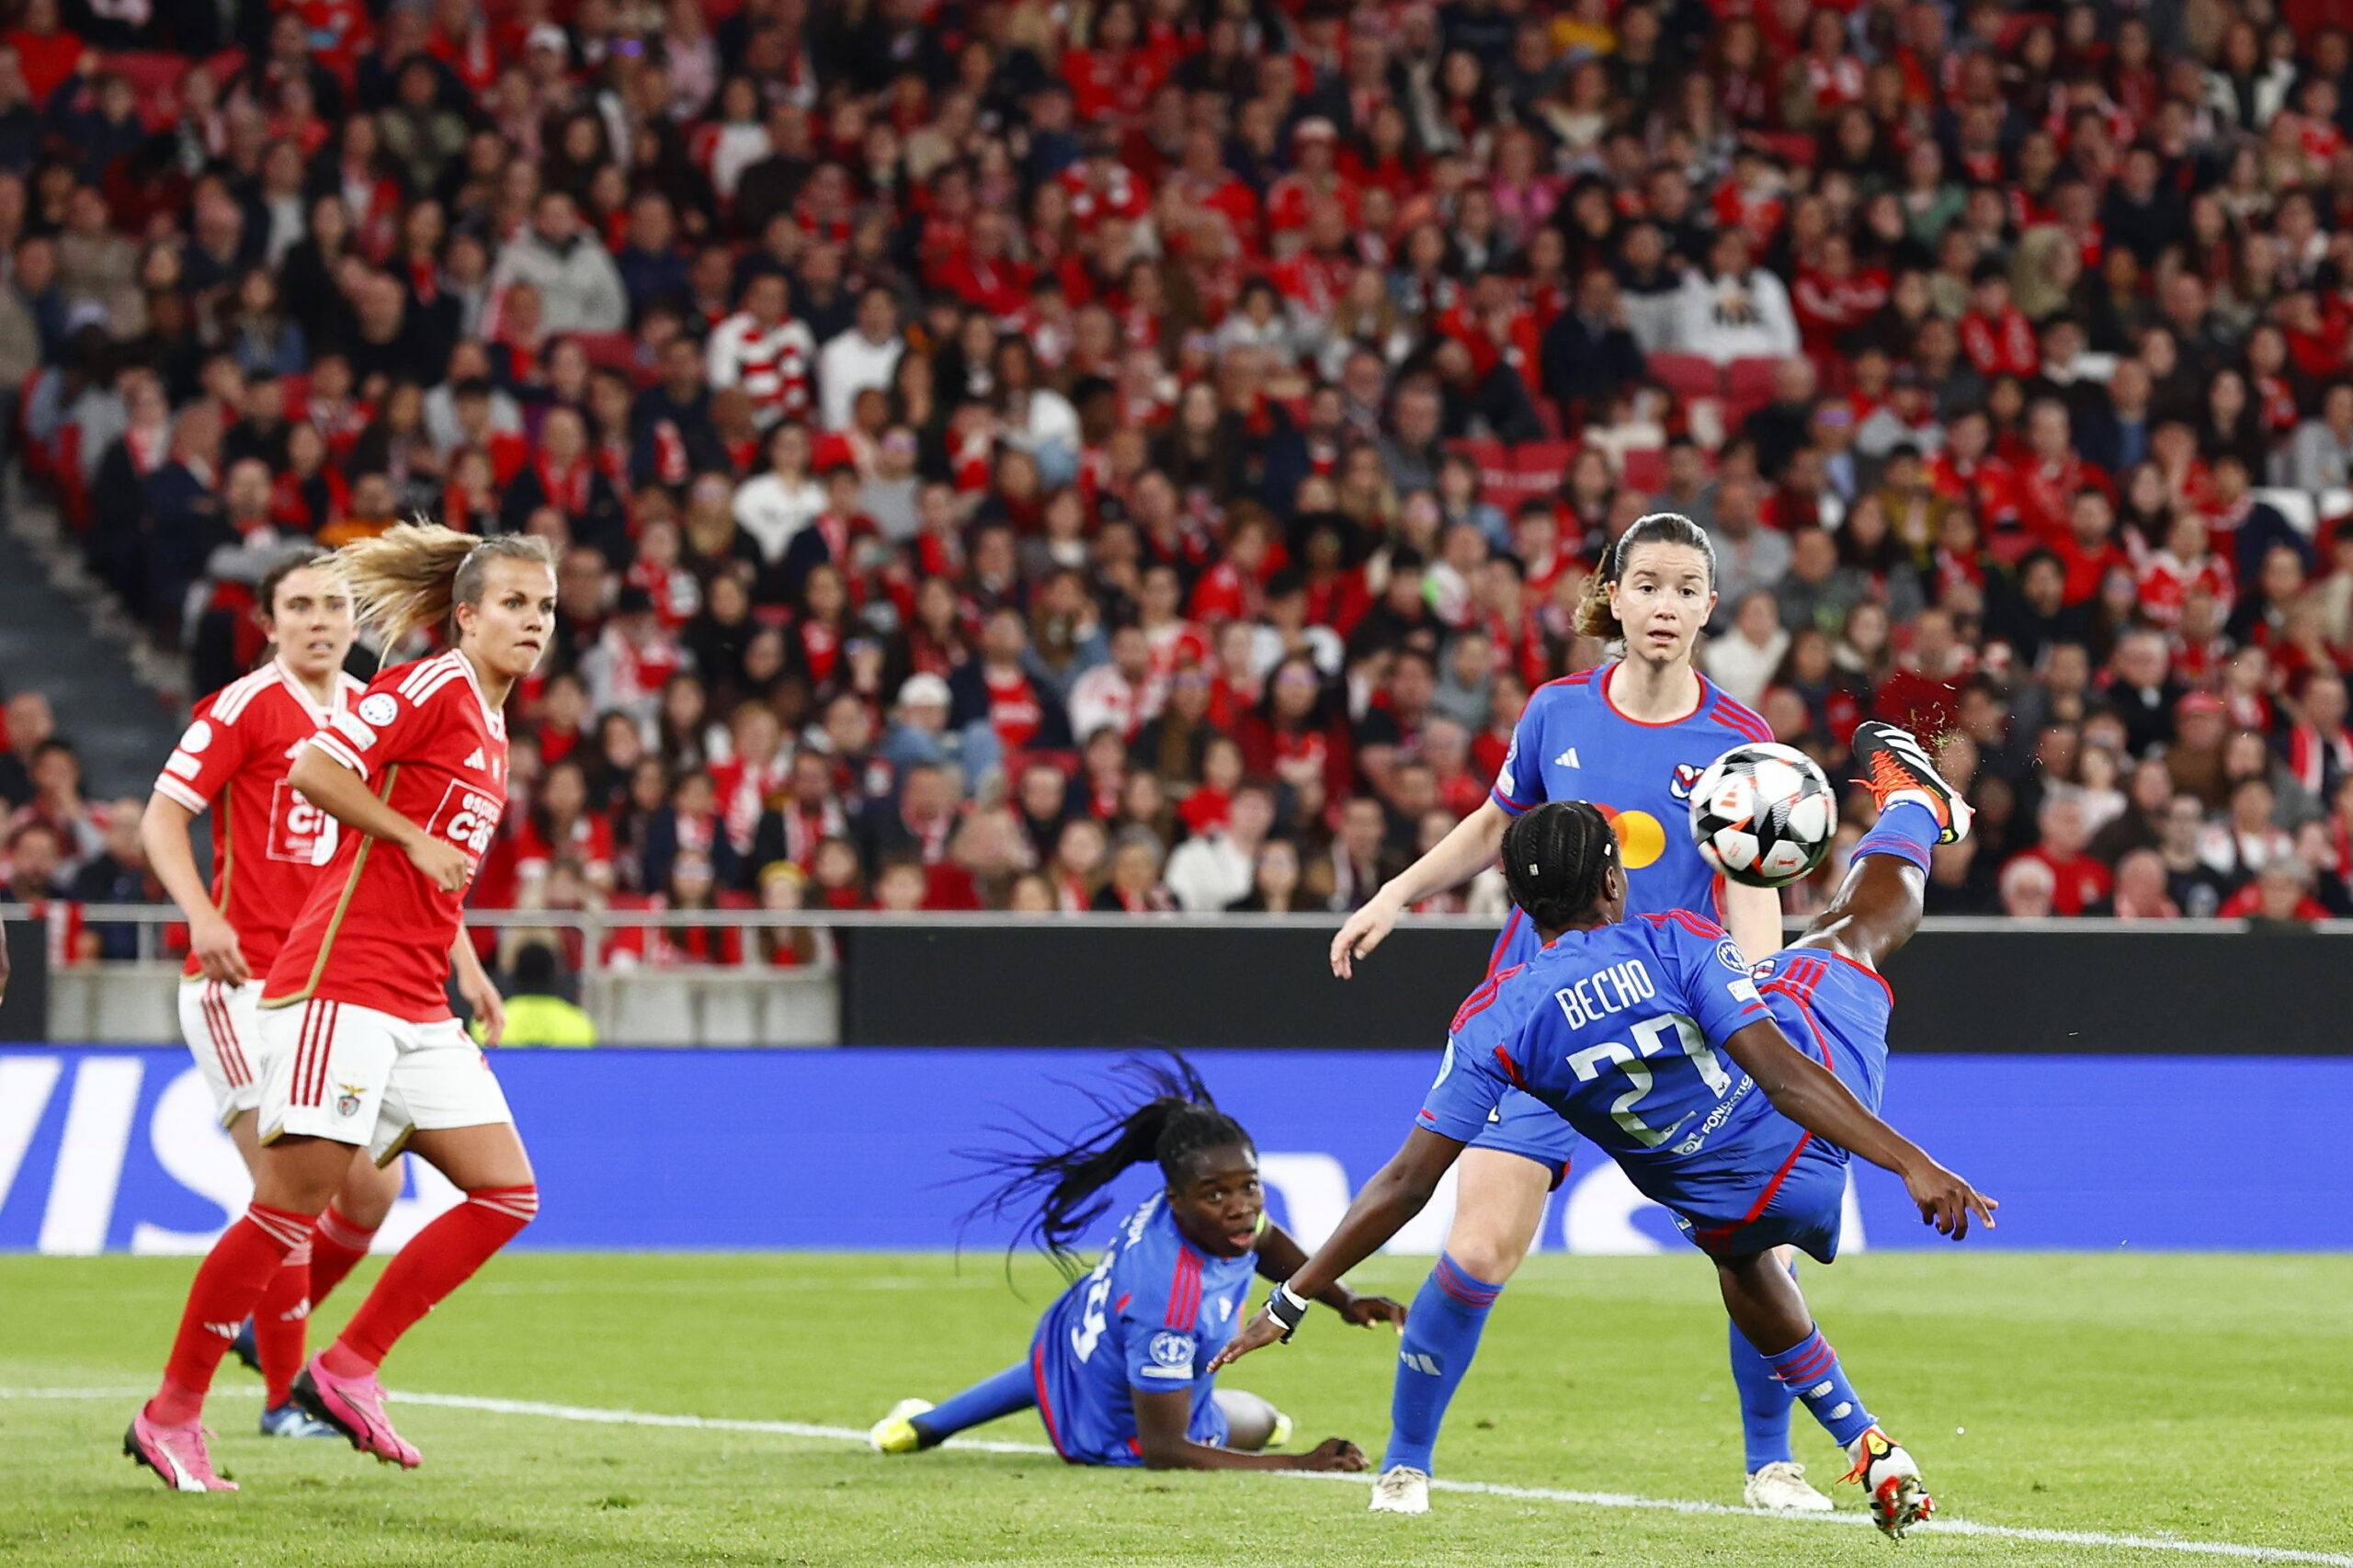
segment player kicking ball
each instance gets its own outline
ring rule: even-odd
[[[1881,810],[1833,903],[1799,941],[1752,969],[1720,927],[1687,913],[1625,917],[1626,883],[1613,831],[1589,802],[1550,802],[1515,819],[1502,843],[1503,868],[1515,902],[1539,927],[1545,945],[1533,959],[1483,983],[1454,1017],[1442,1065],[1404,1147],[1364,1187],[1334,1234],[1210,1365],[1213,1371],[1293,1332],[1313,1299],[1413,1218],[1506,1090],[1519,1089],[1545,1104],[1614,1157],[1637,1188],[1669,1210],[1682,1232],[1715,1261],[1723,1301],[1734,1324],[1847,1453],[1880,1529],[1896,1540],[1934,1507],[1913,1459],[1877,1425],[1772,1249],[1792,1244],[1826,1264],[1836,1255],[1849,1153],[1900,1175],[1926,1221],[1958,1241],[1975,1216],[1990,1228],[1995,1205],[1879,1119],[1892,994],[1878,968],[1916,929],[1931,846],[1966,835],[1970,812],[1904,731],[1872,722],[1853,741]]]
[[[1215,1387],[1206,1365],[1243,1321],[1253,1272],[1276,1279],[1293,1275],[1305,1255],[1290,1235],[1267,1220],[1255,1146],[1240,1125],[1217,1108],[1193,1068],[1172,1052],[1170,1067],[1135,1061],[1127,1069],[1152,1091],[1146,1102],[1125,1110],[1101,1099],[1106,1123],[1066,1147],[1029,1149],[991,1159],[1010,1179],[975,1211],[1006,1215],[1038,1204],[1025,1229],[1057,1262],[1070,1261],[1070,1245],[1108,1210],[1104,1188],[1134,1165],[1156,1163],[1165,1185],[1118,1224],[1094,1270],[1074,1279],[1044,1315],[1022,1360],[938,1405],[902,1400],[870,1432],[871,1446],[888,1455],[931,1449],[961,1430],[1036,1406],[1058,1455],[1070,1463],[1172,1469],[1363,1471],[1366,1460],[1355,1444],[1333,1437],[1303,1455],[1266,1453],[1287,1441],[1290,1422],[1260,1396]],[[1403,1324],[1406,1312],[1397,1301],[1350,1292],[1335,1276],[1317,1296],[1354,1324]]]

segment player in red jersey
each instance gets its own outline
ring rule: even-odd
[[[216,1112],[250,1172],[256,1171],[262,1061],[256,1009],[266,974],[336,840],[335,825],[296,792],[287,778],[293,755],[358,697],[360,686],[342,670],[355,635],[349,591],[319,550],[299,550],[283,556],[263,574],[256,593],[274,650],[271,662],[204,699],[158,778],[141,823],[150,863],[188,922],[191,947],[178,997],[183,1032],[214,1098]],[[400,1175],[355,1157],[315,1233],[299,1242],[267,1288],[238,1345],[265,1378],[264,1435],[332,1437],[339,1434],[294,1404],[290,1390],[303,1362],[305,1319],[363,1256],[400,1190]],[[192,820],[210,810],[213,818],[214,877],[209,889],[197,870],[188,832]]]
[[[507,746],[502,707],[551,636],[556,591],[551,550],[534,536],[472,537],[438,527],[404,525],[348,547],[336,558],[360,619],[392,646],[419,626],[452,629],[452,651],[381,673],[357,704],[302,748],[290,776],[297,790],[346,830],[271,967],[261,1003],[266,1044],[255,1201],[214,1246],[195,1278],[160,1391],[132,1420],[125,1450],[182,1492],[234,1489],[213,1472],[200,1424],[202,1403],[229,1337],[335,1192],[359,1146],[380,1163],[404,1148],[431,1163],[467,1196],[402,1248],[335,1344],[313,1358],[293,1384],[296,1400],[365,1452],[410,1469],[421,1460],[386,1419],[376,1368],[400,1336],[525,1226],[538,1210],[532,1169],[496,1079],[444,1001],[449,972],[494,1045],[504,1009],[463,932],[462,898],[505,806]]]

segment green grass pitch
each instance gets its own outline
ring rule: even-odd
[[[576,1564],[2009,1564],[2199,1563],[2222,1553],[1925,1530],[1898,1549],[1867,1529],[1503,1494],[1441,1494],[1425,1519],[1370,1517],[1360,1486],[1265,1477],[1075,1471],[1039,1454],[947,1450],[886,1461],[848,1442],[767,1432],[611,1424],[409,1403],[392,1409],[426,1463],[405,1476],[333,1444],[258,1438],[256,1381],[231,1364],[209,1414],[219,1461],[245,1490],[208,1499],[170,1494],[117,1451],[137,1395],[27,1398],[28,1391],[128,1390],[153,1385],[193,1259],[0,1260],[0,1563],[37,1568],[115,1564],[570,1568]],[[2270,1548],[2279,1561],[2353,1562],[2353,1257],[1981,1255],[1869,1253],[1804,1277],[1822,1322],[1881,1418],[1919,1455],[1943,1515],[1986,1526]],[[517,1256],[500,1259],[417,1329],[386,1369],[394,1390],[861,1429],[903,1393],[938,1398],[1017,1358],[1055,1281],[1041,1263],[1016,1266],[1017,1297],[995,1256]],[[1439,1452],[1440,1476],[1512,1486],[1734,1504],[1741,1456],[1711,1276],[1696,1256],[1645,1259],[1539,1258],[1503,1296]],[[1379,1452],[1395,1340],[1323,1314],[1290,1346],[1263,1353],[1227,1375],[1294,1413],[1305,1440],[1339,1432]],[[1424,1272],[1415,1260],[1381,1259],[1357,1279],[1406,1297]],[[1828,1442],[1800,1410],[1798,1451],[1823,1483],[1841,1468]],[[975,1435],[1034,1444],[1043,1432],[1028,1415]],[[322,1312],[330,1327],[356,1304],[372,1265]]]

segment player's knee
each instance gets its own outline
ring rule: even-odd
[[[1220,1388],[1213,1396],[1226,1419],[1228,1430],[1226,1447],[1236,1451],[1256,1452],[1262,1450],[1271,1439],[1279,1418],[1274,1406],[1264,1398],[1246,1391]]]
[[[467,1192],[467,1202],[491,1214],[504,1218],[517,1231],[530,1223],[538,1215],[540,1207],[536,1185],[526,1183],[510,1186],[477,1187]]]
[[[358,1230],[372,1231],[381,1227],[401,1195],[405,1178],[399,1160],[381,1168],[363,1157],[356,1160],[334,1199],[335,1209]]]
[[[1449,1238],[1445,1251],[1458,1267],[1475,1279],[1498,1286],[1508,1280],[1523,1261],[1533,1237],[1493,1227],[1476,1227],[1465,1232],[1459,1227]]]

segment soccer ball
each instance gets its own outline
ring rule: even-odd
[[[1828,851],[1836,826],[1836,803],[1826,776],[1813,759],[1790,746],[1767,743],[1738,745],[1706,768],[1690,794],[1690,830],[1701,858],[1730,880],[1749,886],[1779,888],[1813,870]]]

